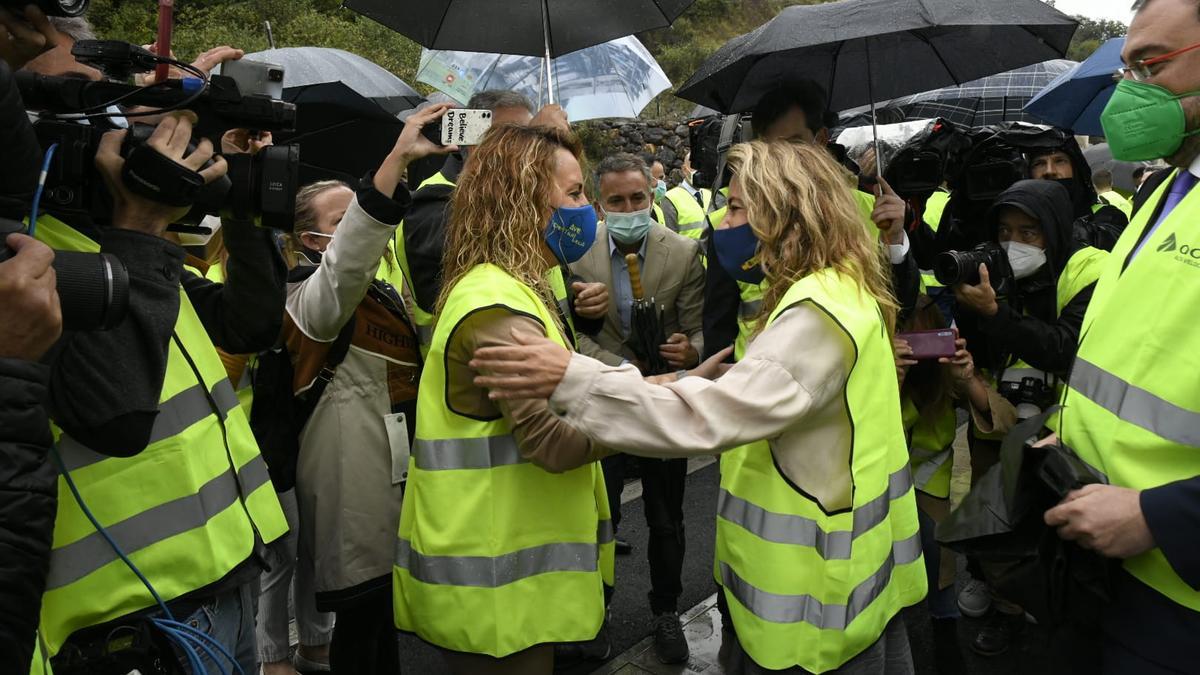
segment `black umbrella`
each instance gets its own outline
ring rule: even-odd
[[[668,27],[694,0],[500,0],[344,0],[344,5],[402,34],[429,49],[537,56],[545,57],[547,82],[553,77],[550,65],[553,58],[620,37],[648,30]]]
[[[301,150],[300,180],[302,184],[324,179],[356,180],[377,167],[391,150],[405,125],[377,103],[357,93],[340,81],[284,89],[284,98],[297,106],[296,132],[278,136],[276,142],[300,144]]]
[[[646,300],[641,280],[638,258],[637,254],[627,254],[626,261],[631,283],[633,299],[630,322],[630,334],[626,343],[645,367],[647,375],[662,374],[670,371],[670,366],[660,352],[660,348],[666,341],[660,313],[652,297]]]
[[[790,7],[756,30],[731,40],[710,57],[678,91],[677,96],[728,114],[751,110],[764,93],[785,85],[811,80],[825,87],[830,109],[841,110],[978,79],[985,76],[1064,56],[1078,22],[1039,0],[844,0],[832,3]]]
[[[396,75],[366,58],[340,49],[316,47],[297,47],[274,49],[247,54],[244,58],[283,66],[285,70],[284,83],[288,88],[327,83],[340,82],[362,96],[374,101],[389,112],[395,114],[412,108],[424,100],[420,94]]]

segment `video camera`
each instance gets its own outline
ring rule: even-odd
[[[86,11],[91,0],[0,0],[0,5],[15,8],[19,12],[24,6],[32,4],[38,7],[46,16],[72,17],[81,16]]]
[[[129,119],[180,109],[192,110],[200,117],[194,133],[210,139],[218,148],[221,135],[229,129],[244,128],[256,131],[287,131],[295,129],[295,105],[260,95],[243,95],[232,78],[214,75],[206,79],[169,80],[145,87],[18,72],[15,79],[27,108],[43,111],[34,128],[42,148],[57,144],[57,160],[50,165],[43,199],[49,210],[66,215],[76,214],[103,223],[111,217],[111,199],[93,164],[103,129],[96,123],[119,114],[106,112],[114,104],[151,106],[155,109],[124,114]],[[251,220],[262,226],[291,229],[299,171],[299,147],[294,145],[268,146],[255,155],[230,155],[228,176],[204,186],[186,179],[192,173],[158,162],[159,171],[149,170],[151,162],[142,163],[140,174],[130,161],[123,177],[129,189],[166,204],[194,205],[182,223],[195,225],[207,214]],[[115,41],[79,41],[72,50],[77,59],[120,77],[151,70],[163,59],[140,47]],[[121,152],[128,160],[137,157],[153,129],[147,125],[133,124]]]
[[[949,251],[938,254],[935,259],[934,272],[937,281],[945,286],[960,284],[976,285],[980,283],[979,265],[985,265],[992,285],[996,290],[998,296],[1005,295],[1000,290],[1013,275],[1006,251],[994,242],[983,242],[973,249],[964,251]]]

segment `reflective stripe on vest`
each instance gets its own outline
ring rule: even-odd
[[[825,604],[811,595],[781,595],[759,589],[740,577],[727,564],[719,563],[723,586],[731,592],[740,603],[762,620],[780,624],[805,623],[824,630],[843,631],[880,596],[891,580],[895,566],[909,564],[923,559],[919,532],[894,543],[881,567],[852,590],[847,604]]]
[[[682,235],[697,239],[702,235],[704,229],[707,225],[705,214],[706,207],[701,205],[690,192],[681,186],[676,186],[667,192],[665,196],[675,208],[677,215],[677,232]],[[701,190],[702,197],[708,204],[707,190]]]
[[[915,487],[920,490],[924,490],[935,476],[953,457],[953,449],[948,449],[937,451],[933,451],[921,448],[913,448],[911,452],[916,466],[912,479]]]
[[[723,489],[719,493],[717,512],[718,516],[745,529],[761,539],[782,544],[811,547],[825,560],[847,559],[851,557],[853,541],[880,524],[887,518],[892,501],[909,493],[913,486],[913,480],[908,465],[890,476],[888,490],[870,502],[854,510],[853,530],[826,532],[816,520],[797,515],[770,512]]]
[[[741,302],[739,306],[739,318],[744,321],[748,321],[753,319],[758,316],[762,308],[762,299]]]
[[[427,642],[452,650],[501,657],[547,642],[574,642],[593,638],[604,617],[603,582],[611,583],[615,541],[602,474],[596,462],[555,474],[523,458],[506,419],[470,417],[456,413],[447,397],[446,356],[454,332],[469,315],[483,308],[504,307],[540,322],[554,343],[568,344],[551,307],[534,291],[493,265],[479,265],[450,288],[437,323],[419,390],[415,449],[397,536],[393,581],[393,608],[396,627],[415,632]],[[563,274],[556,267],[547,273],[558,298],[565,296]]]
[[[1084,321],[1075,361],[1064,395],[1058,430],[1063,443],[1112,484],[1142,491],[1200,475],[1200,378],[1200,353],[1192,348],[1200,334],[1193,312],[1200,301],[1200,265],[1194,257],[1200,242],[1200,190],[1192,189],[1156,228],[1150,232],[1177,172],[1158,187],[1124,232],[1104,264]],[[1181,606],[1200,612],[1200,592],[1180,576],[1160,548],[1155,548],[1122,561],[1127,572]],[[1137,256],[1129,258],[1144,234]]]
[[[258,456],[240,469],[235,480],[231,473],[223,473],[204,484],[196,493],[151,508],[127,519],[106,526],[109,535],[119,542],[125,554],[132,555],[151,545],[195,528],[203,527],[213,518],[238,502],[239,494],[249,494],[270,481],[266,463]],[[119,557],[101,533],[96,532],[57,549],[48,572],[46,590],[50,591],[74,582],[111,563],[119,562]]]
[[[161,403],[149,436],[149,443],[153,444],[179,434],[214,413],[202,384],[197,384]],[[111,457],[94,451],[64,433],[58,443],[58,450],[67,470],[73,472]],[[233,408],[239,405],[239,400],[230,382],[226,379],[218,382],[211,391],[212,399],[217,403],[221,418],[225,419]]]
[[[521,455],[515,440],[511,435],[504,435],[480,438],[444,439],[433,440],[417,439],[413,448],[413,460],[420,469],[430,471],[487,469],[520,464],[528,462]]]

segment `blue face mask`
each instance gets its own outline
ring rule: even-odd
[[[596,212],[590,204],[579,207],[560,207],[555,210],[546,228],[544,236],[546,243],[557,259],[564,264],[572,264],[581,259],[591,247],[595,239],[597,220]]]
[[[654,201],[657,205],[664,198],[667,191],[667,183],[663,180],[658,180],[654,192]]]
[[[713,241],[719,263],[731,277],[736,280],[752,284],[759,284],[765,279],[765,275],[758,261],[757,253],[758,241],[749,224],[726,229],[717,229],[712,231]]]

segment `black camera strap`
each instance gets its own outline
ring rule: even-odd
[[[186,207],[194,203],[198,193],[205,184],[204,178],[197,172],[193,171],[163,155],[148,145],[140,144],[134,146],[129,153],[122,170],[122,179],[126,186],[133,192],[148,199],[171,206]]]

